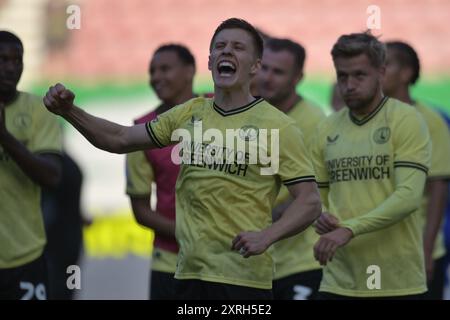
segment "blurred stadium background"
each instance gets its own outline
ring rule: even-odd
[[[450,0],[378,0],[374,1],[304,0],[233,0],[221,1],[199,0],[72,0],[0,0],[0,28],[14,32],[23,40],[25,48],[25,70],[18,88],[42,95],[50,85],[57,81],[65,83],[77,93],[77,103],[95,114],[123,124],[130,124],[134,118],[155,107],[157,101],[153,92],[149,89],[147,73],[149,59],[154,49],[162,43],[177,42],[187,45],[197,58],[198,71],[195,83],[196,93],[212,92],[212,82],[207,69],[208,48],[211,35],[218,23],[231,16],[242,17],[270,35],[291,38],[303,44],[307,49],[306,76],[300,87],[301,92],[327,110],[334,76],[329,51],[340,34],[366,30],[368,5],[377,5],[381,10],[381,29],[373,31],[384,40],[400,39],[410,43],[420,52],[423,74],[414,91],[414,96],[431,103],[450,115],[450,33]],[[82,287],[77,296],[81,299],[145,299],[147,295],[152,233],[138,226],[133,219],[125,192],[124,157],[100,151],[91,146],[69,126],[65,126],[65,144],[68,151],[79,163],[84,173],[83,206],[85,214],[93,219],[93,223],[84,230],[85,250],[81,263]],[[65,23],[71,14],[66,12],[68,5],[78,5],[81,10],[81,29],[68,30]]]

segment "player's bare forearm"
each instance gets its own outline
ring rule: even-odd
[[[427,181],[426,192],[427,192],[428,200],[426,218],[426,223],[424,235],[424,245],[425,253],[432,254],[435,245],[435,241],[438,233],[440,229],[444,213],[445,207],[447,201],[448,187],[448,181],[441,179]]]
[[[290,205],[283,213],[279,219],[269,227],[266,231],[271,244],[282,239],[292,236],[304,230],[314,222],[321,215],[321,205],[320,196],[315,182],[305,182],[289,187],[291,194],[294,198]]]
[[[42,187],[48,187],[46,188],[54,187],[59,183],[61,176],[61,165],[58,156],[46,155],[37,155],[30,152],[24,145],[8,132],[0,129],[0,144],[7,153],[25,174],[34,182]]]
[[[285,201],[281,203],[272,209],[272,221],[274,222],[278,220],[286,209],[287,209],[294,199],[290,198]]]
[[[60,84],[50,87],[43,100],[44,104],[50,112],[57,114],[65,118],[69,122],[90,142],[95,146],[100,149],[115,153],[123,153],[156,147],[152,142],[148,135],[144,124],[136,125],[131,127],[123,126],[107,120],[93,116],[74,105],[75,94]]]
[[[92,115],[75,106],[73,106],[70,111],[63,115],[62,116],[69,122],[92,144],[96,147],[103,150],[115,153],[126,153],[139,150],[153,148],[154,146],[151,141],[146,132],[145,125],[143,124],[130,127],[121,125]]]
[[[167,218],[158,213],[151,210],[150,203],[150,196],[146,197],[131,197],[130,199],[134,216],[137,222],[141,225],[148,228],[153,230],[157,234],[166,237],[175,237],[175,221]]]

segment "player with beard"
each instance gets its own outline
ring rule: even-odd
[[[327,209],[314,225],[321,236],[314,248],[315,257],[324,266],[320,292],[323,299],[389,298],[398,299],[421,299],[427,290],[422,245],[422,228],[419,211],[431,156],[431,145],[427,128],[424,119],[414,108],[397,100],[383,95],[382,82],[385,71],[385,46],[369,33],[342,35],[333,47],[331,52],[336,71],[338,87],[347,107],[327,118],[319,127],[317,140],[311,152],[324,205]]]

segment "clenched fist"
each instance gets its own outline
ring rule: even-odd
[[[325,234],[334,230],[339,227],[339,221],[336,217],[331,214],[327,212],[323,212],[314,224],[315,229],[317,234],[321,235]]]
[[[54,86],[51,86],[43,99],[44,104],[50,112],[60,115],[67,113],[72,107],[75,96],[73,92],[65,88],[62,84],[59,83]]]

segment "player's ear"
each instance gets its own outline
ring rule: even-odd
[[[258,58],[252,66],[250,72],[251,75],[254,76],[258,73],[257,72],[261,69],[261,59]]]
[[[212,71],[213,68],[212,67],[211,55],[209,55],[208,58],[208,70]]]

